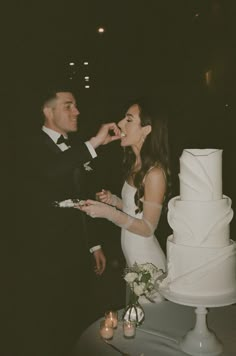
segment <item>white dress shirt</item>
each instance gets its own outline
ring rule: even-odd
[[[53,130],[47,127],[43,126],[42,129],[57,145],[61,150],[62,151],[68,150],[67,149],[71,146],[66,145],[65,143],[57,144],[57,141],[61,135],[61,134],[56,131]],[[89,141],[86,141],[85,144],[87,147],[92,157],[93,158],[97,157],[97,154],[93,147]],[[63,135],[66,140],[68,137],[64,135]]]

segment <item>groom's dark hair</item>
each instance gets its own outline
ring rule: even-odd
[[[56,98],[57,93],[62,92],[69,92],[73,94],[74,92],[73,86],[66,82],[57,82],[59,83],[54,83],[46,87],[44,92],[42,92],[41,99],[41,108],[49,101]]]

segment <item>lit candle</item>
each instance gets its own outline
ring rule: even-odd
[[[136,329],[136,325],[135,321],[124,321],[123,324],[123,333],[126,338],[133,338],[135,335]]]
[[[105,319],[107,320],[111,320],[113,324],[113,328],[117,328],[118,320],[118,313],[115,311],[107,311],[105,314]]]
[[[107,339],[107,340],[112,338],[113,336],[114,331],[113,330],[113,325],[111,321],[103,320],[100,323],[100,334],[102,338]]]

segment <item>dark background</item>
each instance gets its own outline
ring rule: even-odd
[[[129,98],[144,95],[156,96],[158,101],[165,101],[169,112],[169,128],[172,164],[173,195],[178,194],[179,157],[184,148],[223,148],[223,192],[235,201],[235,163],[234,154],[235,148],[236,64],[236,15],[234,1],[204,0],[200,1],[184,0],[163,1],[159,0],[122,0],[46,1],[21,1],[4,4],[2,14],[4,27],[2,33],[5,45],[1,55],[3,60],[3,94],[9,94],[10,102],[8,107],[10,130],[9,140],[13,148],[15,137],[31,134],[40,127],[40,96],[44,87],[59,78],[67,78],[74,87],[78,101],[78,106],[81,113],[79,117],[79,130],[84,139],[94,134],[101,123],[105,121],[116,121],[123,117],[125,105]],[[104,188],[109,188],[119,195],[121,184],[121,169],[122,151],[116,141],[99,157],[96,163],[98,173],[97,184]],[[119,277],[123,267],[123,262],[119,241],[119,229],[104,222],[104,248],[108,257],[108,267]],[[160,227],[159,239],[164,248],[169,229],[164,221]],[[234,240],[236,235],[234,218],[231,225],[231,235]],[[116,284],[110,289],[115,289],[124,284],[117,276]],[[106,300],[114,299],[117,294],[111,291]],[[106,31],[102,34],[97,31],[101,25]],[[85,75],[90,76],[89,83],[84,80]],[[106,285],[108,276],[102,279]],[[69,62],[74,62],[75,66],[70,66]],[[86,84],[90,85],[89,89],[84,88]],[[84,61],[88,61],[88,65],[84,66]],[[206,81],[206,72],[210,80]]]

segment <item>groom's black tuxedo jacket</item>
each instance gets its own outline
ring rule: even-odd
[[[71,148],[63,152],[59,148],[47,134],[42,131],[36,136],[29,139],[27,137],[19,146],[18,163],[20,200],[17,198],[17,208],[16,253],[16,263],[18,278],[18,288],[19,292],[16,299],[19,304],[18,313],[19,326],[18,331],[23,330],[21,340],[27,337],[26,345],[30,348],[28,340],[32,340],[33,352],[28,355],[55,355],[52,351],[45,352],[52,347],[57,347],[62,350],[78,336],[79,329],[83,327],[83,311],[85,311],[89,290],[87,286],[89,279],[89,273],[94,273],[91,265],[89,248],[99,244],[99,221],[74,208],[56,208],[52,205],[54,201],[60,201],[71,198],[94,198],[93,188],[88,187],[88,181],[92,180],[92,172],[85,171],[84,163],[92,160],[91,154],[85,144],[78,139],[77,134],[72,137]],[[36,345],[38,353],[33,349]]]
[[[87,161],[91,161],[92,157],[85,143],[80,141],[77,135],[72,136],[71,141],[71,148],[63,152],[59,148],[47,134],[42,131],[39,135],[24,143],[25,151],[22,160],[23,168],[22,179],[24,188],[22,200],[30,217],[29,225],[33,226],[33,230],[41,231],[42,234],[41,239],[55,239],[58,241],[60,236],[65,244],[70,238],[71,233],[80,245],[84,245],[87,249],[99,243],[97,233],[95,233],[97,224],[94,219],[89,218],[83,213],[76,209],[70,208],[53,208],[53,202],[60,201],[71,198],[78,198],[80,199],[93,198],[95,193],[92,186],[88,186],[88,181],[91,181],[91,176],[93,172],[85,170],[84,165]]]

